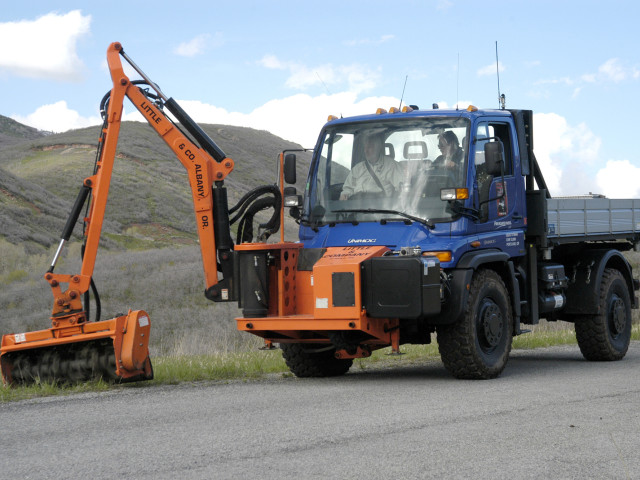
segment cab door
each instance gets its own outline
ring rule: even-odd
[[[481,244],[480,248],[498,248],[509,252],[514,256],[524,252],[524,223],[523,199],[519,198],[521,193],[517,181],[517,173],[519,169],[519,159],[511,123],[502,119],[484,119],[477,124],[474,146],[475,150],[474,157],[475,163],[474,198],[480,214],[476,226],[476,231]],[[498,174],[490,175],[486,168],[484,156],[484,145],[490,142],[500,142],[503,151],[504,165],[504,176]]]

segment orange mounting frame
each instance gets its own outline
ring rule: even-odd
[[[325,254],[316,262],[311,271],[297,271],[297,259],[303,244],[286,242],[277,244],[242,244],[235,247],[237,252],[268,251],[273,261],[269,273],[269,311],[265,317],[236,317],[237,328],[264,338],[267,345],[274,343],[329,343],[329,333],[336,331],[364,332],[368,339],[362,342],[368,348],[360,348],[353,356],[339,350],[340,358],[369,356],[371,350],[391,345],[395,353],[399,348],[399,319],[372,318],[366,315],[359,290],[362,260],[384,254],[389,249],[382,246],[368,247],[364,246],[328,248]],[[336,273],[345,273],[353,276],[353,305],[336,306],[337,302],[333,297],[332,276]]]

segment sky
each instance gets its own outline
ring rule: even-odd
[[[42,130],[57,132],[100,124],[99,101],[111,87],[105,54],[110,42],[118,41],[141,69],[198,122],[245,126],[267,131],[311,149],[328,115],[345,116],[372,113],[379,107],[387,109],[402,103],[428,108],[436,102],[441,108],[472,105],[482,108],[498,108],[498,91],[505,94],[507,107],[534,110],[534,149],[552,196],[600,193],[612,198],[640,198],[640,148],[632,142],[640,138],[635,123],[640,107],[640,37],[637,26],[640,15],[640,3],[635,0],[594,1],[590,0],[496,0],[488,3],[469,0],[338,1],[228,0],[141,3],[31,0],[24,2],[5,2],[0,14],[0,114]],[[125,119],[141,119],[130,104],[125,106]],[[496,65],[496,41],[499,61]]]

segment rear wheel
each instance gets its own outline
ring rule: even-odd
[[[339,359],[335,358],[335,346],[328,344],[281,344],[282,353],[286,363],[292,373],[299,377],[318,377],[339,376],[345,374],[349,369],[353,363],[353,359]]]
[[[483,269],[474,274],[469,290],[469,295],[462,319],[453,325],[443,326],[437,329],[437,337],[441,358],[446,368],[457,378],[470,379],[486,379],[498,377],[506,365],[511,348],[513,325],[512,313],[508,291],[501,277],[493,270]]]
[[[599,298],[599,313],[596,315],[584,317],[575,321],[576,338],[582,354],[587,360],[596,361],[610,361],[623,359],[629,347],[632,323],[630,298],[627,285],[621,273],[614,269],[605,269],[600,287]]]

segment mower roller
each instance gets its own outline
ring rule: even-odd
[[[143,311],[137,310],[110,320],[95,322],[82,322],[60,326],[57,320],[58,325],[46,330],[6,335],[2,339],[2,354],[0,358],[4,383],[9,384],[30,384],[36,382],[79,382],[101,378],[108,381],[124,382],[153,379],[153,372],[148,349],[150,326],[149,316]]]

